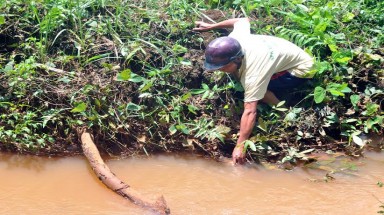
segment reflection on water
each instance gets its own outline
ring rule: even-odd
[[[234,167],[230,165],[194,157],[157,156],[146,159],[134,159],[112,160],[107,161],[111,169],[117,176],[149,199],[153,199],[163,194],[173,214],[360,214],[377,214],[384,199],[384,188],[378,185],[384,181],[384,153],[368,153],[366,158],[354,161],[339,159],[322,159],[317,163],[304,169],[298,167],[292,171],[269,170],[263,166],[241,167]],[[110,191],[96,178],[83,157],[59,158],[44,158],[32,156],[21,156],[5,154],[0,154],[0,214],[106,214],[110,215],[125,214],[149,214],[128,201]],[[326,180],[328,172],[334,172],[330,175],[334,180]]]

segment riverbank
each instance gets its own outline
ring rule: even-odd
[[[216,22],[233,17],[250,17],[253,33],[278,36],[294,42],[316,58],[315,77],[308,87],[281,93],[287,107],[260,105],[258,109],[258,123],[254,130],[246,157],[252,162],[267,161],[273,163],[285,163],[289,165],[304,161],[309,153],[324,152],[342,152],[354,157],[360,155],[363,150],[371,147],[363,137],[369,134],[383,136],[383,99],[384,40],[381,33],[383,29],[383,1],[363,2],[306,2],[301,5],[270,1],[257,2],[240,5],[233,1],[221,4],[203,1],[132,1],[126,4],[119,1],[47,1],[43,2],[11,0],[0,3],[1,12],[0,19],[0,149],[17,153],[56,156],[81,154],[79,131],[85,128],[90,130],[99,149],[104,154],[121,157],[184,152],[201,154],[211,158],[230,157],[236,142],[243,105],[243,90],[234,78],[219,72],[206,73],[203,68],[205,45],[214,38],[228,34],[231,29],[199,33],[191,31],[196,20]],[[382,140],[377,148],[383,150]]]

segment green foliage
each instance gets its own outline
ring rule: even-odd
[[[305,94],[299,106],[281,103],[273,107],[258,106],[258,117],[255,136],[245,144],[254,156],[266,155],[288,162],[304,159],[311,147],[320,145],[327,147],[328,136],[345,141],[359,150],[367,144],[362,134],[383,132],[383,85],[384,3],[380,1],[358,1],[244,0],[225,1],[215,0],[205,1],[199,0],[163,1],[59,0],[28,1],[10,0],[0,2],[0,36],[5,42],[0,44],[0,107],[2,119],[0,125],[0,142],[13,144],[19,148],[47,148],[56,141],[67,143],[78,141],[73,133],[76,129],[86,126],[92,129],[95,136],[107,146],[113,145],[117,148],[141,147],[141,137],[145,133],[146,143],[165,150],[183,147],[183,140],[190,139],[205,151],[215,154],[212,149],[222,146],[234,146],[232,137],[236,134],[243,105],[241,98],[243,90],[238,83],[222,73],[203,73],[201,62],[204,44],[217,34],[204,35],[191,32],[194,20],[210,17],[208,9],[221,9],[228,18],[232,15],[251,17],[253,32],[264,34],[273,34],[287,39],[302,47],[317,59],[312,72],[315,77],[310,89],[300,90]]]

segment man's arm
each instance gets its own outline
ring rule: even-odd
[[[240,129],[240,133],[236,146],[233,151],[232,155],[232,159],[234,164],[238,163],[241,164],[245,162],[244,144],[243,142],[248,139],[252,132],[256,119],[256,115],[257,111],[256,110],[258,102],[254,101],[255,102],[245,102],[244,105],[244,110],[243,114],[241,118]]]
[[[225,20],[224,21],[217,23],[208,23],[200,21],[196,21],[195,23],[197,27],[192,29],[195,31],[206,31],[215,29],[228,28],[233,28],[235,23],[241,20],[247,20],[249,23],[249,19],[247,18],[235,18],[231,19]]]

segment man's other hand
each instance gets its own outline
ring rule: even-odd
[[[213,24],[207,23],[200,21],[196,21],[195,23],[196,27],[192,29],[194,30],[192,31],[207,31],[211,29],[212,29]]]

